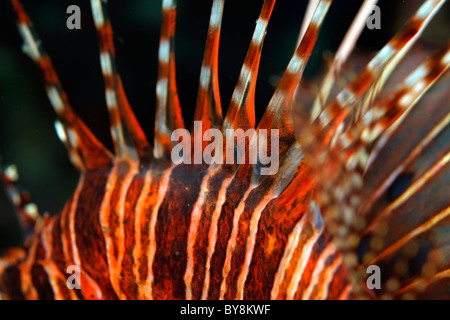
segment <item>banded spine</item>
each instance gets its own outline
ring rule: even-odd
[[[310,114],[298,108],[295,94],[321,27],[332,1],[310,1],[315,10],[258,126],[255,122],[255,90],[262,45],[275,1],[264,1],[226,116],[223,119],[218,85],[218,49],[224,1],[213,0],[207,43],[200,73],[199,90],[194,118],[205,123],[205,129],[256,129],[256,131],[279,129],[281,134],[279,171],[266,177],[260,173],[262,164],[173,164],[168,158],[174,142],[170,140],[172,130],[184,127],[175,79],[174,34],[175,34],[176,1],[164,0],[162,6],[163,23],[160,38],[154,149],[151,149],[128,103],[116,65],[111,24],[106,12],[106,1],[91,0],[92,13],[99,38],[100,62],[105,84],[105,96],[111,120],[114,156],[93,135],[72,110],[48,57],[44,51],[19,0],[10,0],[18,16],[18,24],[30,55],[43,71],[49,98],[59,120],[55,126],[82,176],[72,197],[57,217],[37,217],[34,232],[23,249],[13,249],[0,261],[0,285],[9,297],[58,299],[348,299],[348,298],[377,298],[376,294],[364,289],[361,272],[368,263],[381,262],[389,266],[390,261],[384,261],[414,240],[448,221],[448,200],[439,192],[438,203],[423,212],[419,219],[395,228],[395,233],[385,234],[411,211],[400,210],[418,203],[420,193],[429,194],[444,182],[448,174],[448,154],[445,145],[400,197],[380,211],[373,205],[394,179],[448,128],[448,114],[441,112],[432,118],[436,122],[387,179],[371,184],[365,182],[365,175],[379,158],[395,132],[406,125],[405,117],[414,112],[417,101],[446,71],[450,62],[448,46],[420,66],[391,94],[376,103],[368,102],[378,97],[379,89],[445,1],[427,0],[405,26],[328,105],[321,105]],[[448,278],[447,260],[430,259],[419,272],[404,280],[400,272],[387,281],[383,297],[403,297],[420,285],[432,285]],[[81,268],[81,291],[72,291],[63,286],[68,264]],[[351,29],[343,47],[353,47],[356,37]],[[356,19],[356,29],[361,28],[361,15],[367,14],[368,0]],[[246,151],[256,140],[252,134],[245,143]],[[327,100],[328,83],[318,100]],[[371,238],[369,250],[362,247],[365,237]],[[431,253],[438,256],[442,249],[438,243]],[[333,69],[339,69],[341,60],[335,59]]]

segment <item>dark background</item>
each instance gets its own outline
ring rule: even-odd
[[[22,42],[16,29],[15,18],[7,0],[0,0],[0,161],[2,165],[14,163],[19,167],[20,185],[30,191],[41,212],[58,213],[76,185],[78,174],[70,164],[64,147],[57,138],[53,126],[55,116],[46,96],[40,72],[29,58],[20,51]],[[54,64],[74,108],[100,140],[112,149],[109,133],[108,118],[98,54],[97,37],[93,24],[88,0],[23,0],[24,4]],[[114,31],[118,65],[129,100],[149,140],[153,142],[153,129],[158,48],[161,18],[161,0],[110,0],[108,5]],[[190,123],[196,99],[199,75],[212,1],[178,0],[176,44],[177,80],[180,98],[186,123]],[[279,0],[275,6],[264,45],[257,88],[256,107],[257,119],[261,116],[273,92],[274,85],[286,66],[293,52],[307,1],[295,1]],[[263,1],[227,0],[225,4],[219,60],[221,99],[225,113],[245,55]],[[334,52],[356,13],[362,1],[335,0],[326,18],[305,75],[308,80],[321,70],[323,52],[327,50]],[[405,0],[379,1],[381,12],[381,30],[365,30],[358,44],[358,51],[369,54],[367,59],[387,42],[420,5],[421,1]],[[0,248],[21,243],[21,234],[11,206],[7,201],[0,185]],[[423,37],[430,42],[444,42],[448,40],[449,24],[449,7],[447,3],[431,23]],[[81,6],[82,30],[71,30],[66,29],[66,8],[73,3]]]

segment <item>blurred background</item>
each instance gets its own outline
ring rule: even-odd
[[[78,180],[78,174],[69,161],[64,147],[55,134],[53,124],[55,116],[46,96],[40,72],[33,63],[21,50],[22,42],[17,31],[13,13],[8,0],[0,0],[0,162],[3,166],[14,164],[18,166],[20,177],[19,184],[30,192],[40,211],[56,214],[70,196]],[[93,23],[88,0],[23,0],[24,5],[33,21],[45,48],[51,57],[73,107],[95,134],[108,148],[112,150],[104,91],[98,55],[97,36]],[[161,18],[161,0],[110,0],[108,6],[114,31],[118,67],[130,102],[149,140],[153,142],[153,130],[158,47]],[[200,70],[212,1],[200,1],[178,0],[176,50],[177,82],[185,123],[190,124],[195,106]],[[275,6],[264,45],[257,87],[256,113],[259,120],[271,97],[273,89],[292,55],[307,4],[307,0],[297,1],[279,0]],[[222,107],[225,113],[252,35],[262,1],[249,1],[227,0],[225,4],[220,49],[219,66]],[[321,31],[318,41],[305,73],[305,79],[311,79],[324,68],[323,53],[335,51],[363,1],[334,0]],[[410,0],[385,0],[378,3],[381,9],[381,30],[365,30],[358,42],[357,51],[367,54],[367,61],[385,44],[416,10],[422,1]],[[0,184],[0,249],[21,243],[22,235],[13,210]],[[423,36],[426,42],[435,43],[447,42],[450,29],[449,5],[447,3],[433,20]],[[81,7],[81,30],[67,30],[66,25],[66,8],[73,3]]]

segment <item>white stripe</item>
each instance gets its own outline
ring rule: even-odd
[[[67,141],[67,136],[65,132],[64,126],[62,124],[59,120],[56,120],[54,124],[55,129],[60,140],[64,143],[68,142]]]
[[[301,233],[302,233],[304,224],[306,220],[307,214],[305,214],[296,225],[295,227],[288,237],[288,240],[276,274],[275,274],[273,287],[271,291],[271,299],[277,299],[279,293],[280,287],[284,279],[286,271],[290,265],[294,252],[298,245]]]
[[[210,267],[212,258],[214,253],[217,240],[218,227],[218,223],[222,207],[226,200],[226,192],[228,187],[232,180],[233,177],[223,180],[221,187],[218,193],[218,198],[216,204],[215,209],[212,215],[211,221],[211,225],[208,236],[209,241],[208,246],[207,258],[205,266],[205,274],[203,290],[201,299],[205,301],[208,297],[208,295],[210,280]]]
[[[243,95],[242,90],[240,87],[240,83],[239,86],[234,91],[232,98],[233,102],[237,105],[239,106],[241,103]]]
[[[298,72],[303,63],[303,59],[301,58],[296,54],[294,54],[291,60],[288,65],[288,71],[292,74],[294,74]]]
[[[380,67],[389,60],[392,56],[394,52],[394,50],[389,43],[386,46],[382,48],[376,56],[369,62],[368,66],[369,70],[373,70],[376,68]]]
[[[330,1],[324,1],[322,0],[317,7],[312,18],[311,23],[311,24],[315,26],[319,25],[324,17],[326,11],[327,11],[330,4]]]
[[[154,277],[153,273],[153,269],[154,257],[157,249],[156,238],[155,232],[159,209],[165,197],[170,179],[169,179],[171,174],[174,167],[170,167],[162,176],[160,180],[161,182],[158,191],[157,197],[157,201],[155,204],[151,213],[149,233],[149,246],[148,250],[145,254],[147,255],[148,259],[148,271],[144,289],[148,290],[147,292],[149,297],[152,298],[152,288]]]
[[[417,17],[421,19],[427,18],[425,17],[430,14],[435,6],[432,1],[427,1],[421,6],[417,12]]]
[[[91,0],[91,4],[92,12],[93,17],[96,28],[98,29],[104,26],[105,23],[103,14],[102,9],[101,0]]]
[[[165,63],[167,63],[169,62],[170,50],[169,41],[165,39],[163,40],[161,40],[159,48],[159,60]]]
[[[107,106],[111,109],[113,109],[117,107],[117,99],[116,92],[113,90],[109,88],[107,88],[106,91],[106,100]]]
[[[339,268],[342,264],[342,256],[339,256],[325,272],[324,278],[327,280],[324,280],[320,289],[318,293],[317,299],[320,300],[326,300],[328,297],[330,286]]]
[[[274,198],[272,197],[265,197],[257,206],[253,211],[249,226],[248,236],[246,242],[246,249],[245,258],[239,275],[237,281],[237,287],[236,300],[244,300],[244,288],[245,284],[249,271],[256,241],[256,237],[258,232],[258,226],[260,219],[262,211],[266,208],[267,204]]]
[[[302,295],[302,300],[307,300],[311,298],[314,289],[315,289],[319,282],[320,277],[323,275],[323,272],[325,268],[325,265],[329,257],[333,255],[336,251],[332,244],[332,242],[329,242],[326,247],[321,253],[316,262],[316,263],[312,276],[311,281],[310,281],[308,286]]]
[[[188,233],[187,240],[187,255],[186,268],[184,276],[185,289],[186,295],[186,300],[192,300],[192,293],[191,284],[194,273],[194,255],[195,257],[194,247],[197,235],[198,225],[202,214],[204,214],[202,208],[206,198],[210,192],[207,188],[211,177],[216,173],[219,166],[210,167],[210,166],[207,173],[203,178],[200,187],[200,193],[193,207],[191,215],[191,220]]]
[[[110,52],[104,51],[100,53],[100,58],[101,68],[104,75],[110,75],[112,74],[112,70],[111,57],[109,53]]]
[[[76,239],[75,220],[79,199],[85,180],[84,175],[82,175],[79,183],[72,199],[71,205],[69,211],[69,234],[71,241],[71,245],[73,256],[73,263],[80,268],[82,277],[84,277],[84,282],[89,283],[94,290],[94,296],[98,298],[102,298],[102,292],[98,285],[84,269],[83,271],[81,264],[81,260],[78,248]],[[73,291],[75,290],[70,290],[72,299],[76,296]],[[84,295],[87,292],[83,292],[83,287],[80,287]]]
[[[34,61],[38,60],[41,56],[39,50],[38,45],[35,41],[34,37],[33,37],[29,27],[27,24],[22,24],[21,22],[18,27],[23,39],[24,39],[25,47],[24,45],[24,50]]]
[[[56,113],[61,114],[63,111],[63,102],[60,94],[58,90],[53,86],[52,86],[47,89],[47,94],[50,101]]]
[[[355,101],[355,97],[352,91],[349,90],[351,89],[346,88],[342,91],[341,91],[337,97],[337,99],[338,103],[342,106],[346,106],[349,104],[353,104]]]
[[[211,73],[211,69],[209,65],[204,65],[203,67],[202,65],[200,79],[201,87],[205,90],[207,89],[210,82]]]
[[[130,167],[122,183],[119,195],[119,200],[116,205],[116,209],[115,211],[117,215],[118,226],[114,235],[115,239],[118,244],[118,253],[115,265],[117,269],[121,267],[125,253],[125,228],[124,223],[125,209],[125,205],[127,201],[127,195],[132,183],[135,176],[139,171],[139,163],[135,161],[129,162]],[[127,298],[124,292],[119,298]],[[122,276],[117,275],[118,284],[120,284],[119,280]]]
[[[172,7],[174,5],[172,0],[163,0],[162,7],[165,10],[170,10]]]
[[[323,228],[318,231],[320,232],[315,232],[313,236],[309,238],[303,246],[301,254],[299,258],[293,275],[287,289],[286,298],[290,300],[293,299],[303,275],[305,269],[307,264],[310,259],[311,253],[314,246],[319,238],[322,234]]]
[[[450,51],[448,51],[443,57],[441,60],[441,64],[445,66],[449,64],[450,64]]]
[[[422,65],[415,69],[405,80],[405,85],[409,87],[411,87],[420,80],[424,78],[428,72],[428,67],[424,64],[422,64]]]
[[[223,7],[223,0],[217,0],[215,1],[214,1],[211,13],[210,22],[210,24],[211,28],[216,29],[220,27],[222,19]]]
[[[264,39],[265,29],[267,24],[266,20],[259,18],[257,21],[254,33],[253,34],[252,41],[255,45],[259,45],[262,41],[263,37]]]
[[[56,265],[54,261],[50,259],[40,260],[39,264],[42,266],[46,273],[51,287],[54,294],[54,300],[63,300],[65,297],[61,289],[59,284],[66,282],[65,274],[64,276]],[[76,296],[75,290],[69,290],[71,300],[79,300],[77,294]]]
[[[320,113],[319,118],[320,123],[322,126],[323,127],[327,126],[331,119],[329,115],[327,108]],[[339,99],[339,96],[338,97]]]
[[[68,140],[72,148],[78,148],[79,144],[78,140],[78,136],[76,132],[73,129],[69,128],[68,127],[67,132]]]
[[[163,78],[158,80],[157,85],[156,91],[158,98],[162,99],[161,100],[161,103],[165,104],[167,96],[167,86],[168,82],[167,78]]]
[[[219,299],[223,300],[227,289],[227,283],[226,285],[228,275],[231,269],[231,262],[236,243],[238,228],[239,230],[239,223],[240,217],[243,212],[245,208],[245,202],[248,196],[253,189],[251,185],[244,194],[236,209],[234,211],[233,222],[233,226],[231,234],[228,242],[226,251],[226,255],[222,271],[222,275],[223,279],[220,288],[220,295]]]
[[[351,289],[352,289],[350,284],[348,284],[342,291],[338,298],[338,300],[345,300],[349,299],[351,293]]]
[[[150,168],[144,178],[144,184],[142,188],[138,199],[136,204],[135,211],[135,217],[134,221],[135,225],[135,243],[132,254],[133,255],[134,265],[133,271],[136,282],[138,286],[138,294],[137,296],[139,300],[148,299],[151,297],[151,289],[149,287],[150,297],[146,297],[143,288],[146,288],[141,283],[139,273],[139,269],[141,264],[139,258],[142,254],[141,241],[141,223],[142,217],[145,213],[145,206],[152,184],[152,172]]]
[[[242,82],[246,83],[249,82],[251,74],[251,70],[248,68],[246,64],[245,63],[242,67],[240,75]]]
[[[114,266],[112,266],[113,262],[111,258],[111,253],[113,242],[111,235],[110,225],[109,221],[111,197],[117,183],[118,173],[118,167],[116,162],[110,172],[105,188],[104,195],[100,206],[99,213],[99,221],[102,232],[105,242],[105,249],[107,257],[106,261],[108,266],[110,282],[115,292],[119,298],[122,297],[122,293],[116,282],[114,278]]]
[[[414,100],[414,98],[411,93],[408,93],[404,95],[403,96],[399,101],[398,103],[404,108],[410,106]]]
[[[415,93],[419,93],[425,88],[427,84],[425,80],[422,80],[418,82],[412,87],[412,89]]]

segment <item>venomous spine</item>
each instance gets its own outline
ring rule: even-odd
[[[22,299],[318,299],[447,297],[449,284],[448,237],[449,209],[448,184],[448,131],[449,114],[446,71],[450,63],[448,42],[427,59],[420,61],[390,92],[383,91],[390,75],[414,44],[428,23],[445,1],[425,1],[394,37],[368,62],[360,73],[335,94],[333,90],[340,79],[343,65],[365,23],[364,19],[374,1],[366,1],[343,43],[309,108],[305,107],[298,87],[316,41],[318,33],[332,0],[311,1],[301,39],[259,123],[255,119],[255,90],[263,42],[275,1],[264,1],[232,98],[223,116],[218,83],[218,52],[224,1],[213,0],[194,118],[203,122],[202,135],[208,129],[279,129],[279,170],[275,175],[261,176],[261,164],[174,165],[171,159],[173,130],[191,126],[184,123],[177,91],[174,48],[176,9],[175,1],[163,0],[158,75],[154,143],[149,143],[130,107],[115,62],[115,49],[106,1],[91,0],[92,14],[99,38],[100,58],[114,150],[108,151],[75,113],[52,65],[20,1],[11,0],[25,45],[25,51],[43,71],[46,91],[58,118],[54,128],[67,148],[71,161],[80,172],[80,180],[72,196],[57,216],[30,216],[29,208],[16,190],[14,174],[5,169],[3,177],[25,227],[34,229],[23,247],[7,250],[0,261],[1,290],[6,298]],[[383,197],[404,172],[412,172],[408,187],[390,203]],[[381,290],[370,290],[366,285],[366,270],[369,265],[379,265],[383,273]],[[72,264],[81,269],[80,290],[71,290],[66,286],[67,268]],[[418,101],[439,79],[438,89],[427,104]],[[248,138],[244,145],[247,151],[254,140]]]

